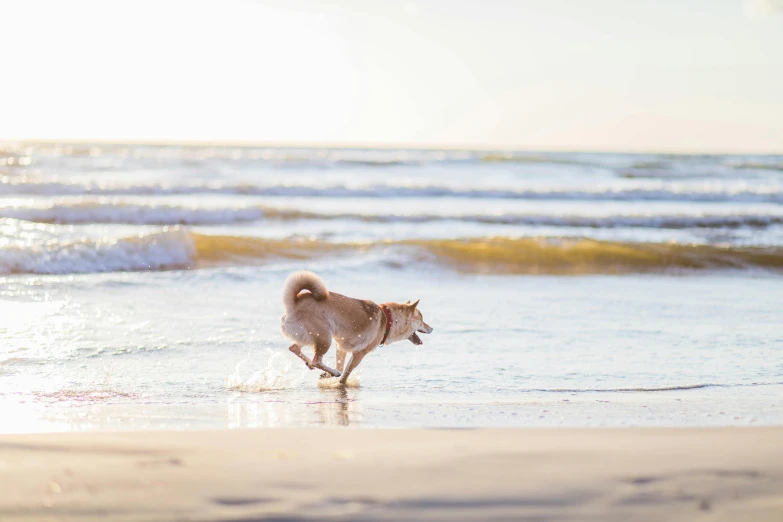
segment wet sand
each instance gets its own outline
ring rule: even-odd
[[[765,428],[645,429],[513,429],[431,430],[283,429],[183,432],[76,433],[0,436],[0,521],[109,521],[400,520],[457,520],[734,521],[783,521],[783,428]]]

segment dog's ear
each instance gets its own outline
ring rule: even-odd
[[[416,308],[420,301],[420,299],[417,299],[415,302],[410,305],[412,309],[416,309]],[[408,302],[410,302],[409,300]]]
[[[410,300],[407,300],[405,304],[410,304]]]

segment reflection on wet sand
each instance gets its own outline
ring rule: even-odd
[[[362,417],[361,408],[354,391],[350,395],[347,389],[342,389],[328,390],[333,397],[332,401],[318,402],[318,411],[322,424],[328,426],[347,426],[354,422],[360,422]]]
[[[319,424],[329,427],[346,426],[362,421],[362,409],[358,399],[357,391],[343,388],[333,389],[321,389],[318,395],[314,395],[310,401],[300,402],[279,399],[277,395],[259,394],[256,398],[244,393],[238,400],[231,400],[227,405],[227,428],[249,428],[295,426]]]

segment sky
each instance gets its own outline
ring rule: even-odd
[[[124,141],[218,141],[303,144],[680,152],[734,152],[783,153],[783,0],[213,0],[0,0],[0,139],[35,139]]]

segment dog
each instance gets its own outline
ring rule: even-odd
[[[434,329],[424,322],[422,314],[418,307],[419,301],[402,303],[388,302],[379,305],[371,301],[355,299],[333,292],[328,291],[324,283],[316,274],[306,271],[291,273],[285,282],[282,297],[285,313],[281,319],[281,332],[293,342],[289,350],[304,361],[309,368],[323,370],[322,379],[329,376],[338,377],[343,385],[365,356],[379,346],[383,346],[406,339],[417,345],[424,344],[417,333],[430,334]],[[334,339],[337,349],[336,370],[325,365],[323,359]],[[314,356],[312,360],[301,352],[302,347],[314,347]],[[344,369],[346,353],[352,353],[348,366]]]

